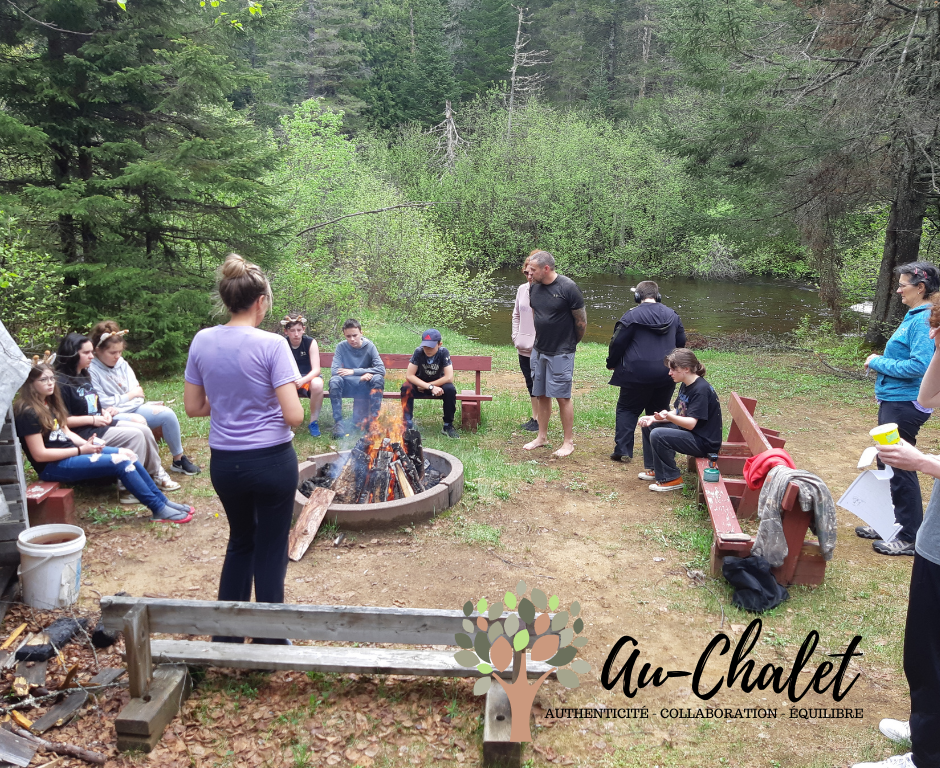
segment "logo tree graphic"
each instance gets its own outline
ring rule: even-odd
[[[525,598],[528,589],[525,581],[519,581],[515,593],[507,590],[502,601],[490,605],[484,597],[475,604],[469,600],[462,608],[468,618],[463,621],[464,633],[455,634],[456,642],[462,649],[455,654],[455,659],[461,666],[474,667],[483,675],[474,686],[474,695],[486,694],[495,680],[504,688],[509,699],[512,717],[510,740],[514,742],[531,742],[530,715],[535,696],[545,679],[555,670],[559,683],[568,688],[576,688],[580,683],[579,675],[591,671],[590,663],[576,657],[588,640],[581,635],[585,624],[580,617],[580,605],[576,600],[566,610],[558,611],[559,599],[557,595],[548,596],[541,590],[535,589]],[[531,646],[531,660],[547,663],[551,668],[531,683],[527,679],[525,650]],[[508,682],[499,675],[512,665],[514,657],[518,659],[519,669],[513,669],[514,681]],[[479,614],[474,622],[470,618],[475,608]]]

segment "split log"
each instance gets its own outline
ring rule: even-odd
[[[420,432],[416,429],[409,429],[404,432],[403,437],[407,454],[411,458],[417,472],[419,479],[423,479],[424,473],[424,456]]]
[[[346,463],[332,485],[333,490],[337,492],[335,500],[339,503],[349,503],[354,501],[353,496],[355,492],[355,465],[351,458]]]
[[[104,765],[106,761],[105,755],[73,745],[48,741],[38,737],[23,728],[14,727],[14,733],[44,749],[47,751],[62,755],[74,757],[95,764]]]
[[[326,513],[336,494],[334,490],[323,488],[316,488],[307,501],[289,537],[289,558],[294,561],[299,561],[316,535]]]
[[[424,485],[419,475],[415,465],[410,456],[403,454],[399,461],[407,477],[411,487],[416,494],[425,491]]]
[[[409,481],[401,460],[395,462],[394,466],[396,475],[397,485],[401,490],[404,497],[410,497],[414,496],[414,491]]]

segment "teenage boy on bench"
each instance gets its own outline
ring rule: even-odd
[[[374,344],[363,336],[360,323],[354,319],[348,319],[343,326],[344,341],[338,344],[335,350],[332,364],[329,391],[334,420],[333,438],[344,437],[349,431],[343,423],[342,412],[342,397],[368,398],[370,405],[370,417],[375,419],[381,407],[384,389],[385,366]]]
[[[415,398],[424,399],[439,397],[443,399],[443,434],[451,438],[460,438],[453,425],[453,421],[456,411],[457,392],[454,383],[453,367],[448,350],[442,346],[442,335],[437,329],[429,329],[422,334],[421,346],[416,349],[406,370],[406,381],[401,390],[405,421],[408,428],[413,428],[413,407]]]

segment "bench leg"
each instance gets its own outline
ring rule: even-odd
[[[160,665],[155,669],[149,691],[145,698],[132,698],[115,720],[118,751],[138,750],[149,753],[161,739],[166,727],[179,712],[182,704],[190,695],[192,688],[191,679],[185,666]]]
[[[461,427],[465,430],[472,431],[476,431],[479,425],[481,417],[481,413],[480,402],[476,401],[461,401]]]
[[[521,764],[521,743],[510,741],[511,727],[511,707],[507,694],[501,685],[494,683],[487,692],[484,717],[483,754],[482,767],[487,768],[519,768]]]

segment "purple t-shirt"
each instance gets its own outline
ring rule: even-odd
[[[293,434],[285,421],[275,392],[275,388],[301,379],[286,337],[249,327],[221,325],[199,331],[191,342],[184,381],[204,388],[211,407],[209,446],[221,450],[246,450],[279,445],[292,440]]]

